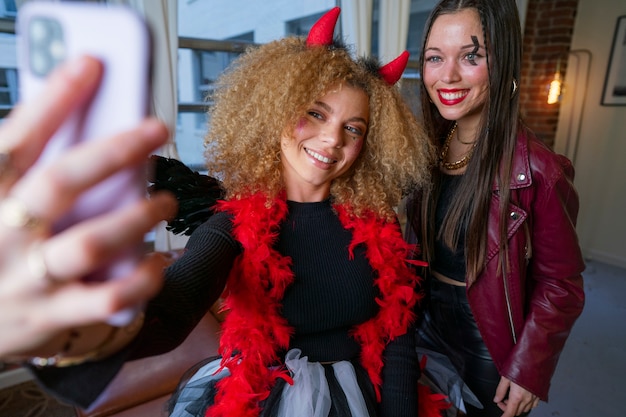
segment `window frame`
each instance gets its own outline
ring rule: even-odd
[[[258,44],[246,42],[227,40],[215,40],[187,37],[178,37],[178,49],[188,49],[201,52],[219,52],[242,53],[247,49],[251,47],[258,47]],[[206,102],[181,102],[179,99],[177,105],[178,112],[195,113],[205,113],[210,104]]]
[[[8,34],[15,35],[15,21],[10,19],[0,18],[0,33],[4,33]],[[8,107],[4,107],[0,108],[0,119],[7,117],[13,107]]]

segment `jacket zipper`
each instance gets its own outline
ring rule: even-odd
[[[507,306],[507,310],[510,328],[514,344],[517,344],[517,339],[513,320],[511,304],[506,270],[504,267],[502,273],[505,294],[505,298]],[[508,258],[507,261],[508,264]]]

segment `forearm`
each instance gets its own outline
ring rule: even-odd
[[[382,373],[383,384],[381,393],[380,416],[417,416],[418,409],[417,384],[420,374],[415,345],[415,329],[411,326],[409,331],[389,344],[385,350],[384,357],[385,364]]]
[[[106,358],[96,361],[89,361],[76,366],[60,367],[36,367],[32,365],[26,365],[41,385],[56,397],[67,403],[86,408],[97,399],[100,394],[114,378],[127,360],[132,349],[128,346]]]
[[[503,375],[514,382],[538,396],[543,400],[547,400],[550,381],[556,369],[559,357],[574,324],[583,309],[584,299],[582,277],[578,276],[556,282],[552,279],[542,278],[540,283],[536,284],[532,294],[523,330],[504,367]]]

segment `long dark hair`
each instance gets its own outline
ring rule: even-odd
[[[489,92],[482,112],[474,154],[461,181],[458,193],[453,200],[439,236],[448,245],[454,248],[459,243],[464,244],[465,248],[468,284],[476,279],[484,266],[487,248],[487,227],[494,183],[498,184],[500,204],[499,210],[500,224],[500,266],[506,268],[507,228],[507,206],[510,196],[510,179],[512,162],[518,130],[521,126],[519,115],[519,95],[517,89],[521,68],[522,40],[518,12],[514,0],[441,0],[433,10],[425,26],[419,68],[424,69],[424,49],[433,23],[441,14],[453,14],[463,9],[471,8],[476,10],[480,16],[485,42],[489,80]],[[420,88],[424,126],[430,139],[439,150],[454,122],[444,119],[430,100],[423,82]],[[422,221],[421,227],[425,254],[431,260],[434,238],[434,212],[441,172],[435,167],[433,174],[434,187],[424,190]],[[467,229],[465,242],[458,242],[459,231],[465,224]]]

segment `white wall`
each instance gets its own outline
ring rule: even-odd
[[[570,58],[555,146],[555,150],[575,158],[576,177],[575,184],[579,192],[581,203],[578,225],[579,238],[585,257],[620,266],[626,268],[626,106],[604,106],[600,105],[609,56],[618,16],[626,15],[626,2],[622,0],[579,0],[578,9],[571,50],[590,50],[592,55],[585,98],[581,96],[584,91],[584,74],[576,79],[576,57]],[[573,98],[576,93],[578,98]]]

